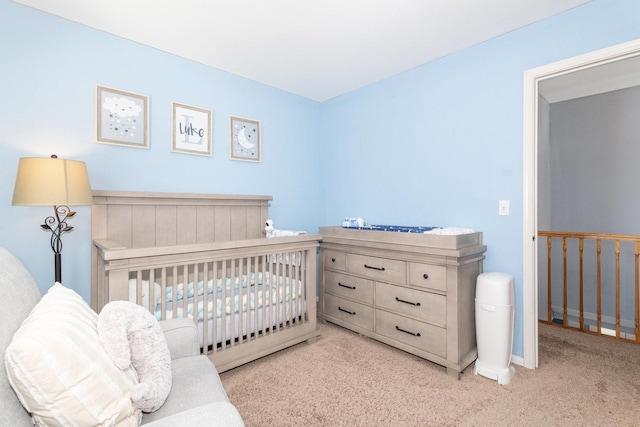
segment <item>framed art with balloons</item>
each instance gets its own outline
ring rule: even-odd
[[[231,160],[235,160],[261,162],[261,133],[259,121],[238,117],[230,116],[230,126],[229,151]]]

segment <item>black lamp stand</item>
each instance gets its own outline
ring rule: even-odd
[[[51,231],[51,247],[54,253],[55,281],[62,283],[61,274],[61,254],[62,246],[61,235],[65,232],[73,230],[73,227],[68,225],[66,221],[75,215],[76,211],[71,211],[68,206],[63,205],[54,206],[54,216],[50,216],[45,219],[43,224],[41,224],[41,228],[45,230]]]

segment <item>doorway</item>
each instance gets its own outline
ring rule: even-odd
[[[543,95],[549,102],[555,102],[640,85],[640,40],[636,40],[526,71],[524,75],[523,136],[523,342],[524,346],[523,365],[531,369],[538,368],[538,265],[537,248],[538,216],[538,180],[539,96]]]

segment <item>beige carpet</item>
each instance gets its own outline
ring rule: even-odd
[[[230,399],[237,407],[247,426],[562,426],[640,426],[640,346],[541,324],[539,353],[540,369],[531,371],[516,365],[516,375],[510,384],[501,386],[496,382],[474,374],[470,366],[459,381],[448,376],[442,367],[333,325],[320,325],[321,336],[315,343],[298,345],[222,374],[222,380]]]

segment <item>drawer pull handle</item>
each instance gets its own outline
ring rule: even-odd
[[[331,262],[335,263],[336,261],[336,259],[335,258],[331,258]]]
[[[396,330],[416,337],[420,337],[421,336],[419,332],[414,333],[403,329],[398,326],[395,326]]]
[[[356,290],[356,287],[354,286],[346,285],[339,282],[338,281],[338,286],[341,287],[347,288],[352,290]]]
[[[364,267],[370,269],[381,271],[385,271],[385,269],[384,267],[380,267],[370,266],[366,264],[364,264]]]
[[[423,277],[425,280],[429,278],[429,276],[426,272],[425,274],[424,272]]]
[[[341,311],[347,313],[351,315],[357,315],[355,314],[357,313],[346,310],[339,306],[338,308],[340,312]]]
[[[408,304],[419,307],[422,304],[419,302],[415,303],[410,301],[403,300],[397,297],[395,297],[395,301],[403,303]]]

